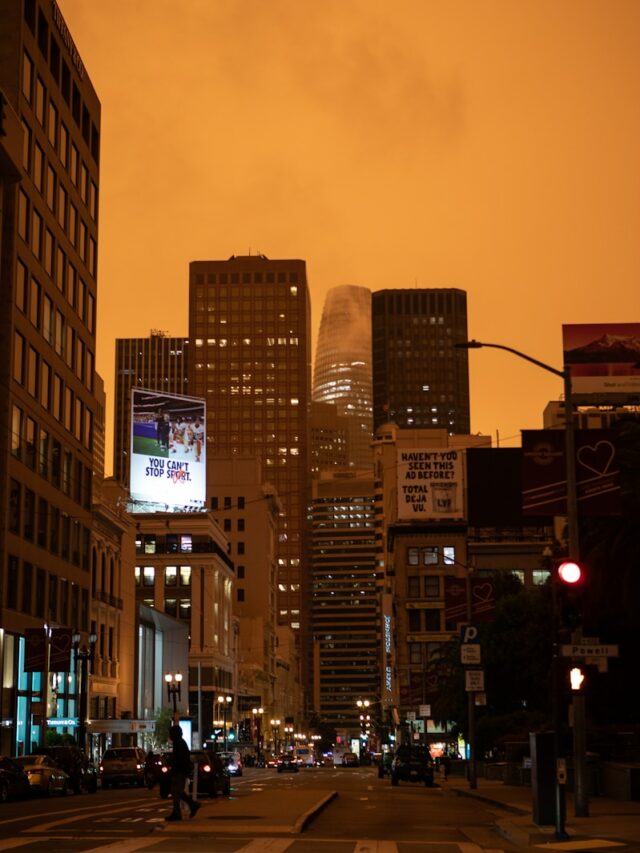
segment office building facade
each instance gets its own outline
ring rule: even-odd
[[[396,289],[372,293],[373,408],[374,431],[389,421],[402,428],[445,429],[451,434],[468,434],[470,427],[469,383],[467,350],[455,348],[455,344],[467,340],[467,312],[466,293],[458,289]]]
[[[314,369],[313,402],[334,403],[339,415],[345,418],[348,426],[348,463],[350,467],[360,470],[372,467],[373,408],[371,330],[371,293],[367,288],[351,285],[342,285],[331,289],[326,296],[319,332]]]
[[[219,455],[257,456],[262,460],[265,479],[274,486],[283,506],[277,525],[276,552],[278,591],[278,622],[299,631],[303,625],[304,577],[303,567],[306,509],[309,491],[308,416],[310,393],[310,304],[304,260],[270,260],[263,255],[232,257],[225,261],[195,261],[190,264],[189,313],[189,337],[192,349],[189,385],[191,395],[207,399],[207,458]]]
[[[44,741],[46,720],[59,715],[76,716],[78,708],[77,680],[70,663],[55,663],[60,671],[49,673],[46,665],[53,628],[76,631],[86,643],[90,624],[90,577],[91,549],[95,358],[100,130],[100,104],[77,48],[56,3],[33,0],[5,0],[0,19],[0,89],[6,102],[3,119],[17,115],[21,129],[20,180],[3,189],[2,238],[0,443],[3,463],[0,492],[1,636],[3,673],[10,674],[2,698],[2,751],[12,755]],[[24,669],[25,630],[44,636],[45,664],[35,662],[33,672]],[[54,703],[50,675],[58,688]]]

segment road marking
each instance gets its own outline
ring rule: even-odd
[[[95,804],[91,806],[79,807],[69,809],[65,809],[65,813],[74,813],[78,816],[83,812],[101,810],[105,808],[105,805],[96,806]],[[8,824],[33,819],[33,814],[26,814],[19,817],[4,819],[0,820],[0,825],[4,825]],[[43,818],[61,814],[59,810],[55,811],[45,812],[37,817]],[[131,802],[136,803],[148,803],[147,799],[143,800],[138,800],[130,801],[127,809],[131,809]]]
[[[397,853],[398,849],[396,842],[390,841],[358,841],[352,853]]]
[[[119,840],[113,843],[85,850],[83,853],[108,853],[113,850],[116,853],[134,853],[139,850],[156,845],[166,840],[166,838],[158,837],[152,838],[138,838],[123,840]]]
[[[45,824],[41,824],[36,827],[23,830],[26,833],[41,834],[57,827],[77,821],[80,815],[75,814],[75,815]],[[101,810],[100,814],[105,815],[116,814],[122,812],[131,812],[131,804],[128,805],[106,810]],[[91,810],[95,812],[95,808]]]
[[[256,838],[246,845],[240,848],[236,853],[281,853],[287,849],[290,845],[294,843],[294,839],[278,838]]]
[[[8,850],[28,844],[32,844],[38,842],[45,842],[51,839],[47,836],[39,838],[11,838],[0,840],[0,850]]]

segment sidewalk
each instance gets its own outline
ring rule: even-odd
[[[567,794],[565,827],[570,840],[561,841],[555,839],[555,826],[539,826],[533,823],[532,806],[532,792],[530,787],[506,785],[500,781],[477,779],[477,789],[471,790],[465,777],[449,777],[447,782],[437,779],[443,789],[460,796],[469,796],[499,807],[511,813],[511,817],[499,817],[497,824],[501,834],[514,843],[524,847],[541,845],[551,850],[586,849],[593,847],[613,847],[617,844],[635,844],[640,851],[640,801],[621,801],[603,797],[591,797],[589,801],[589,817],[575,817],[572,793]],[[581,842],[592,842],[587,848]],[[605,842],[599,845],[596,840]]]
[[[219,834],[300,834],[310,819],[322,809],[337,795],[336,791],[325,791],[291,788],[284,797],[281,789],[264,789],[251,791],[251,796],[229,797],[219,797],[213,800],[202,800],[200,809],[194,819],[186,818],[179,822],[167,822],[163,830],[169,835],[214,833]]]

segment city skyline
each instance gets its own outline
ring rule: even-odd
[[[468,292],[469,336],[516,347],[554,366],[562,366],[562,323],[617,322],[637,317],[640,262],[634,240],[640,224],[637,103],[640,85],[640,60],[635,49],[640,33],[640,7],[632,3],[510,3],[351,2],[322,4],[231,2],[182,4],[179,30],[172,4],[87,4],[78,0],[61,0],[60,7],[101,96],[103,108],[98,328],[98,366],[112,407],[114,338],[145,336],[154,327],[178,336],[186,333],[188,265],[195,258],[264,252],[269,257],[299,257],[307,262],[312,299],[313,352],[326,291],[350,282],[370,289],[455,287]],[[470,356],[471,430],[500,435],[500,444],[519,445],[520,429],[540,427],[545,404],[560,397],[562,385],[552,376],[493,350]]]

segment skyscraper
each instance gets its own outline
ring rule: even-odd
[[[233,256],[225,261],[195,261],[190,264],[189,337],[192,345],[190,394],[207,399],[207,459],[220,455],[258,456],[263,462],[266,480],[274,485],[284,508],[278,520],[276,555],[278,591],[278,621],[297,630],[302,627],[304,534],[309,478],[308,439],[308,416],[310,392],[310,305],[304,260],[270,260],[263,255]]]
[[[466,292],[458,289],[400,289],[376,291],[372,296],[373,400],[374,430],[390,420],[400,427],[445,429],[451,434],[468,434],[470,427],[469,383],[467,350],[454,348],[455,343],[467,340],[467,319]]]
[[[22,132],[19,182],[3,185],[0,310],[0,457],[2,464],[0,491],[0,609],[0,655],[3,671],[15,675],[0,701],[1,719],[13,721],[0,733],[0,751],[13,754],[21,744],[43,743],[48,681],[44,665],[38,662],[32,672],[24,672],[25,630],[34,629],[42,639],[45,624],[78,630],[85,642],[89,628],[92,508],[93,436],[97,405],[94,392],[95,316],[97,286],[98,202],[101,107],[77,48],[55,1],[4,0],[0,17],[0,87],[3,107],[1,125],[17,116]],[[56,711],[71,716],[77,714],[74,680],[61,678],[56,700]]]
[[[313,393],[314,402],[335,403],[339,415],[348,419],[348,464],[355,469],[372,468],[372,453],[371,446],[373,427],[371,328],[371,293],[367,288],[351,285],[342,285],[331,289],[327,294],[320,325],[314,370]]]
[[[188,372],[189,340],[182,337],[172,337],[160,330],[153,330],[148,338],[116,339],[115,387],[114,474],[116,479],[125,484],[129,484],[129,463],[131,388],[141,388],[175,394],[189,395]]]

